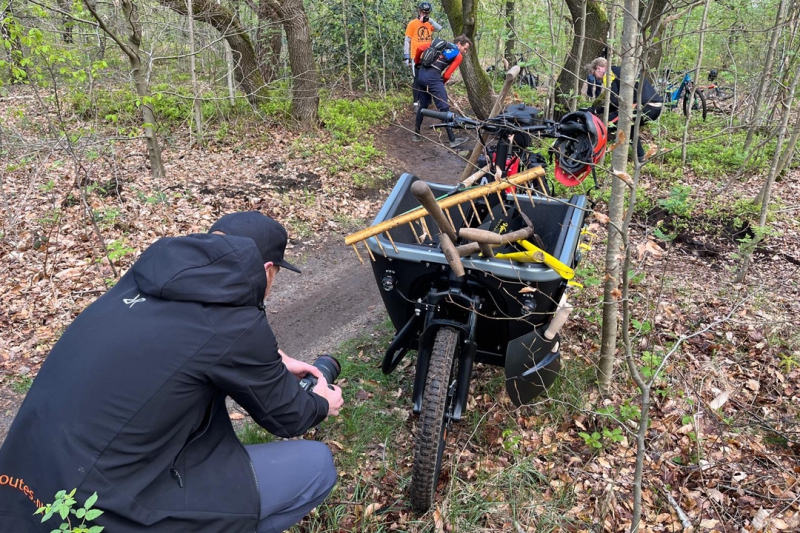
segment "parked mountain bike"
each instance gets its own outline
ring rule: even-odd
[[[517,85],[522,86],[527,86],[533,89],[537,88],[539,84],[539,76],[535,74],[530,70],[530,67],[523,56],[521,55],[516,58],[516,65],[520,65],[520,71],[516,78]],[[486,72],[491,75],[501,78],[505,78],[506,73],[508,69],[507,61],[503,59],[502,64],[491,65],[486,68]]]
[[[707,113],[707,104],[705,94],[701,87],[697,87],[692,98],[692,89],[694,85],[690,72],[684,72],[680,84],[669,81],[671,72],[667,71],[661,82],[665,96],[664,105],[674,108],[681,104],[684,115],[688,115],[690,110],[700,115],[705,122]]]
[[[717,82],[718,72],[716,69],[710,69],[708,76],[709,85],[703,89],[703,93],[704,93],[708,102],[715,101],[719,102],[728,100],[734,97],[735,94],[733,88],[722,86]]]

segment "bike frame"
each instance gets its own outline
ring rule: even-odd
[[[675,83],[668,83],[666,89],[666,94],[668,98],[668,104],[677,104],[683,95],[685,91],[690,90],[692,81],[691,74],[686,72],[678,88],[673,91],[672,89],[675,87]]]

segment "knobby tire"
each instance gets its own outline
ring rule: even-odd
[[[449,398],[450,385],[456,375],[459,347],[459,333],[455,328],[443,327],[436,334],[431,354],[430,364],[425,385],[415,442],[415,449],[410,496],[412,507],[419,512],[425,512],[433,505],[445,447],[446,433],[449,422],[447,410],[450,403]]]
[[[699,89],[695,91],[695,98],[697,107],[696,111],[701,111],[701,116],[703,121],[705,121],[707,116],[707,106],[705,94]],[[689,101],[691,93],[688,88],[683,98],[683,109],[684,115],[689,115]],[[692,106],[694,112],[695,111],[694,106]]]

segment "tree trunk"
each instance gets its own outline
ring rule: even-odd
[[[516,39],[515,16],[515,0],[506,0],[505,7],[505,23],[508,36],[505,41],[504,48],[504,57],[510,66],[516,65],[515,48]]]
[[[548,94],[545,118],[552,119],[555,115],[555,98],[556,86],[553,82],[556,78],[556,71],[557,61],[556,54],[558,49],[557,45],[558,41],[553,24],[549,24],[550,45],[551,55],[548,59]],[[553,0],[547,0],[548,20],[555,20],[553,8]]]
[[[579,29],[578,36],[578,46],[576,58],[577,71],[579,75],[574,77],[573,84],[571,91],[572,96],[570,99],[569,110],[574,112],[577,108],[577,104],[580,92],[583,75],[583,70],[581,66],[584,62],[584,53],[586,37],[586,26],[587,2],[582,2],[580,21],[578,24]]]
[[[796,146],[800,137],[800,116],[798,116],[795,122],[794,128],[786,149],[779,163],[777,174],[781,175],[788,165],[792,162]]]
[[[282,48],[282,29],[279,24],[278,14],[269,6],[265,0],[261,0],[255,10],[258,18],[258,27],[256,33],[256,52],[260,71],[264,82],[268,84],[276,80],[278,75]]]
[[[467,51],[460,66],[460,70],[467,90],[468,99],[472,110],[478,118],[484,119],[489,117],[494,101],[494,95],[490,80],[487,74],[480,65],[475,38],[478,26],[477,21],[478,3],[472,0],[443,0],[443,5],[449,21],[455,35],[464,34],[473,41],[473,45]]]
[[[602,392],[606,393],[609,389],[612,380],[618,334],[620,283],[621,275],[620,258],[623,253],[622,247],[623,217],[625,190],[626,186],[622,180],[614,177],[609,205],[609,217],[605,272],[601,350],[598,366],[599,370],[598,383]],[[629,149],[628,134],[631,130],[632,119],[634,84],[639,71],[639,58],[636,53],[636,40],[638,33],[638,0],[625,0],[623,32],[620,45],[621,53],[618,136],[619,143],[612,156],[613,172],[626,172]]]
[[[233,106],[235,103],[234,75],[233,73],[235,69],[232,52],[229,45],[226,40],[224,43],[226,64],[227,68],[226,77],[228,92],[228,97],[230,105]]]
[[[230,46],[236,63],[235,76],[246,96],[252,104],[256,104],[259,98],[268,98],[267,90],[260,72],[254,48],[247,33],[235,12],[217,3],[213,0],[193,0],[194,20],[207,23],[216,29],[226,40]],[[188,15],[187,6],[184,0],[158,0],[161,4],[184,16]]]
[[[345,49],[346,65],[348,85],[349,90],[352,94],[353,90],[352,69],[351,70],[352,60],[351,53],[347,29],[348,28],[347,13],[347,3],[345,0],[341,0],[342,12],[342,30],[344,39]]]
[[[573,37],[570,51],[565,59],[565,63],[556,83],[556,119],[569,107],[570,92],[576,83],[580,84],[583,77],[582,65],[578,64],[581,44],[581,17],[584,2],[580,0],[565,0],[572,19]],[[584,56],[594,58],[599,56],[606,44],[606,37],[609,27],[609,22],[603,5],[595,0],[586,0],[586,6]]]
[[[764,103],[768,85],[771,80],[770,75],[773,65],[772,65],[779,38],[782,32],[785,14],[786,10],[787,0],[781,0],[777,12],[775,25],[772,30],[771,40],[768,48],[763,70],[759,79],[759,83],[756,95],[756,100],[748,126],[749,126],[743,149],[744,154],[748,153],[752,144],[754,134],[761,124],[762,114],[760,111]]]
[[[707,23],[710,0],[705,0],[705,2],[700,24],[700,33],[698,53],[696,58],[696,62],[692,77],[694,81],[689,96],[689,102],[693,102],[698,87],[700,67],[703,59],[705,38],[705,34]],[[693,112],[691,104],[687,106],[682,140],[681,157],[681,164],[686,165],[689,123]]]
[[[142,31],[136,12],[135,5],[129,0],[121,0],[121,5],[124,18],[130,32],[127,45],[110,27],[97,11],[95,0],[84,0],[84,3],[101,28],[119,47],[128,58],[131,66],[131,73],[137,94],[142,103],[143,124],[152,176],[157,179],[165,177],[165,171],[162,160],[160,147],[155,130],[156,119],[150,103],[151,96],[139,54]]]
[[[313,53],[309,21],[305,12],[302,0],[285,0],[281,3],[277,0],[265,0],[275,10],[283,24],[284,30],[286,34],[290,68],[292,73],[292,94],[291,113],[293,118],[304,128],[313,128],[317,126],[318,120],[319,94],[319,79]]]
[[[644,39],[648,44],[647,60],[643,67],[644,75],[653,85],[657,87],[656,80],[658,75],[654,75],[659,69],[663,55],[663,37],[665,26],[663,23],[664,13],[668,4],[668,0],[651,0],[646,10],[640,18]]]
[[[63,14],[61,16],[63,26],[62,33],[62,42],[66,44],[71,44],[74,42],[73,33],[74,21],[66,14],[70,13],[72,4],[69,0],[57,0],[58,5]]]
[[[189,30],[190,50],[190,64],[193,99],[194,119],[197,138],[198,143],[202,144],[203,140],[203,123],[202,110],[197,80],[196,65],[195,36],[193,14],[193,0],[187,0]]]
[[[756,200],[760,202],[761,206],[759,224],[752,241],[746,248],[742,263],[735,277],[736,283],[741,283],[744,279],[752,259],[752,255],[757,244],[762,241],[766,234],[766,227],[768,208],[771,197],[771,189],[780,169],[782,157],[782,151],[795,92],[800,78],[800,61],[798,61],[796,71],[790,87],[784,94],[783,103],[783,114],[779,129],[776,146],[769,174]]]

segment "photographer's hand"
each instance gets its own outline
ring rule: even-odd
[[[337,416],[343,404],[342,389],[335,385],[329,385],[324,376],[320,375],[318,378],[318,383],[311,391],[327,400],[329,405],[328,416]]]
[[[281,356],[284,364],[289,372],[299,379],[304,378],[309,373],[318,379],[323,377],[321,371],[312,365],[296,359],[292,358],[279,349],[278,352]]]

